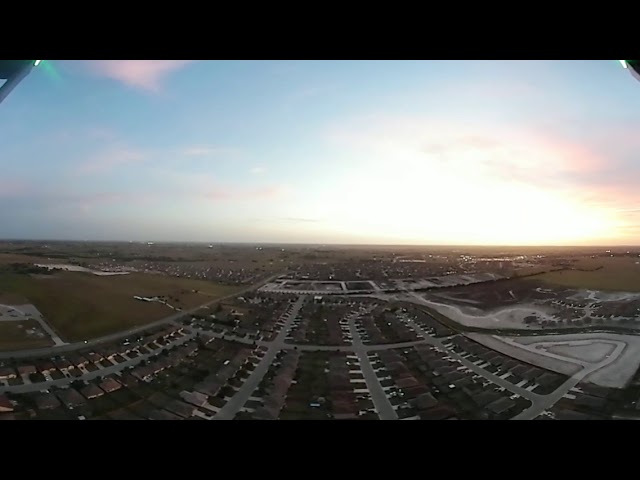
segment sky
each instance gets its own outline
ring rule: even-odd
[[[615,61],[327,61],[44,60],[0,105],[0,238],[157,241],[479,245],[640,245],[640,84]]]

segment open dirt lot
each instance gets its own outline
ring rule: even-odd
[[[562,356],[592,363],[596,363],[603,360],[605,357],[613,352],[615,348],[613,344],[598,342],[582,345],[559,345],[547,348],[546,351]]]
[[[4,264],[19,263],[40,263],[44,264],[49,263],[55,263],[55,260],[49,260],[43,257],[26,255],[14,253],[0,253],[0,265]]]
[[[34,320],[25,320],[21,321],[4,321],[0,322],[0,350],[14,350],[47,347],[53,345],[53,341],[49,337],[41,328],[39,324]]]
[[[556,291],[540,288],[543,284],[531,280],[521,279],[495,281],[451,288],[441,293],[436,291],[431,293],[436,297],[445,295],[448,303],[472,304],[481,310],[489,310],[495,308],[520,304],[524,302],[544,301],[556,296]]]
[[[524,323],[524,319],[529,316],[537,316],[538,318],[551,319],[552,310],[541,305],[529,304],[520,304],[487,312],[471,305],[458,305],[443,299],[431,296],[421,296],[426,299],[424,303],[456,322],[466,326],[471,326],[487,328],[509,328],[526,330],[529,329],[540,329],[538,325]]]
[[[441,313],[464,325],[493,328],[539,329],[544,328],[575,328],[595,326],[640,329],[640,293],[573,289],[545,284],[538,281],[519,279],[456,288],[440,292],[429,292],[421,295],[430,305]]]
[[[176,307],[185,308],[196,306],[218,297],[232,293],[238,288],[218,285],[210,282],[156,275],[136,274],[117,276],[96,276],[91,274],[74,272],[62,272],[43,278],[37,278],[27,275],[0,275],[0,294],[18,295],[25,298],[37,307],[47,321],[60,335],[63,339],[69,342],[82,340],[115,332],[154,321],[170,315],[174,311],[166,306],[156,302],[144,302],[133,299],[133,295],[146,296],[171,296],[169,303]]]
[[[602,257],[582,259],[576,266],[590,271],[576,270],[567,270],[547,273],[534,277],[536,280],[545,282],[551,285],[555,285],[569,288],[627,292],[640,292],[640,258],[634,257]]]
[[[601,333],[582,334],[508,337],[503,338],[480,334],[468,334],[469,337],[491,348],[503,353],[563,374],[572,375],[583,369],[578,363],[596,364],[605,359],[610,352],[605,346],[612,347],[603,341],[621,342],[626,345],[620,356],[612,363],[588,375],[584,380],[601,386],[613,388],[623,388],[631,379],[640,365],[640,337],[636,336]],[[537,345],[553,342],[581,342],[590,340],[590,345],[558,346],[547,345],[543,348],[536,349]],[[544,351],[554,355],[570,357],[566,360],[543,355]],[[519,347],[516,344],[532,347],[529,351]]]
[[[573,375],[581,370],[581,366],[577,364],[563,361],[542,355],[533,351],[523,349],[506,342],[500,337],[491,335],[470,333],[465,335],[473,340],[501,353],[526,362],[566,375]],[[522,338],[527,338],[538,339],[544,337],[511,337],[506,340],[518,340]]]

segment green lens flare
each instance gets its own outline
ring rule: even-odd
[[[41,69],[49,79],[59,84],[62,83],[62,78],[55,67],[52,61],[48,60],[47,61],[41,60],[39,64],[39,70]]]
[[[43,61],[41,60],[35,60],[34,65],[34,67],[36,67]]]

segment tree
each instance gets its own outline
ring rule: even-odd
[[[76,380],[71,383],[71,386],[76,389],[80,389],[84,387],[84,383],[83,382],[79,380]]]

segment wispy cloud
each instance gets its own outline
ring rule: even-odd
[[[360,153],[362,158],[375,157],[380,164],[419,168],[422,172],[430,169],[444,169],[461,174],[470,174],[535,184],[553,179],[570,183],[576,174],[595,173],[609,166],[609,159],[592,148],[583,140],[579,143],[554,132],[532,129],[520,129],[505,125],[471,125],[464,122],[453,122],[422,117],[373,115],[356,119],[349,123],[336,126],[329,131],[328,140],[341,147]]]
[[[313,218],[293,217],[284,217],[282,220],[293,223],[317,223],[321,221],[321,220]]]
[[[266,172],[266,168],[265,167],[257,166],[250,169],[250,173],[254,175],[258,175]]]
[[[240,149],[232,147],[220,146],[207,146],[197,145],[195,146],[190,146],[185,148],[181,151],[182,155],[198,157],[198,156],[207,157],[232,156],[240,155],[241,151]]]
[[[142,192],[98,192],[87,194],[78,194],[62,195],[57,198],[60,203],[67,203],[73,205],[84,213],[88,213],[94,209],[110,205],[140,205],[144,203],[152,203],[161,200],[162,196],[158,193]]]
[[[0,179],[0,198],[9,198],[22,197],[31,194],[34,190],[31,185],[23,181],[16,179],[11,180],[5,179]]]
[[[239,201],[266,200],[278,198],[285,194],[286,190],[282,186],[269,185],[267,186],[249,187],[231,186],[216,186],[208,190],[204,195],[208,200],[223,201]]]
[[[96,174],[109,172],[119,167],[134,164],[138,164],[146,161],[148,157],[147,153],[140,150],[129,148],[113,147],[96,154],[91,158],[79,166],[77,173],[85,175],[90,174]]]
[[[171,169],[155,169],[149,172],[149,183],[163,185],[162,189],[166,194],[175,195],[183,200],[188,198],[198,201],[234,202],[239,201],[267,200],[280,198],[289,194],[290,190],[287,185],[255,183],[251,185],[234,181],[226,181],[208,173],[202,174]]]
[[[88,70],[95,75],[109,78],[120,82],[128,86],[138,88],[156,93],[161,91],[163,82],[167,76],[188,65],[193,61],[187,60],[91,60],[86,62]]]

